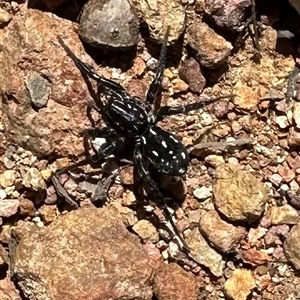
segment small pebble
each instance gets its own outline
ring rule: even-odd
[[[198,188],[193,191],[193,195],[198,199],[200,200],[204,200],[210,197],[211,197],[212,194],[211,189],[204,186],[203,186],[199,188]]]
[[[200,122],[202,126],[208,126],[212,124],[213,122],[213,120],[210,114],[205,112],[203,113],[202,113],[200,118]]]
[[[19,200],[15,199],[6,199],[0,201],[0,217],[4,217],[7,218],[12,216],[16,214],[19,208],[20,202],[19,204]]]
[[[4,188],[5,188],[9,187],[13,185],[16,179],[17,175],[16,171],[12,170],[7,170],[2,174],[0,174],[0,185]]]
[[[5,166],[7,169],[11,169],[15,166],[15,162],[6,157],[4,157],[3,160],[3,162]]]
[[[0,190],[0,200],[1,200],[5,199],[7,195],[6,194],[5,190],[1,189]]]

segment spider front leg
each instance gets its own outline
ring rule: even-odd
[[[72,59],[79,70],[85,75],[92,79],[96,80],[98,85],[98,91],[102,89],[101,88],[107,91],[111,91],[117,96],[124,98],[129,98],[129,96],[123,87],[118,83],[99,75],[93,71],[92,67],[80,60],[68,46],[64,43],[63,39],[59,36],[57,37],[60,44],[64,49],[68,56]]]
[[[169,35],[170,28],[168,25],[167,31],[164,38],[161,51],[160,54],[157,71],[155,77],[150,86],[147,95],[146,100],[147,98],[147,102],[153,104],[157,99],[160,96],[162,88],[162,82],[165,68],[165,64],[167,48],[167,43]]]
[[[176,226],[173,221],[167,205],[164,198],[154,180],[152,179],[148,170],[145,166],[145,163],[142,157],[140,143],[137,143],[134,150],[134,159],[137,170],[142,179],[148,183],[152,191],[157,198],[155,200],[159,207],[162,211],[166,220],[165,225],[170,230],[173,237],[177,242],[179,248],[189,254],[189,247],[181,236]]]

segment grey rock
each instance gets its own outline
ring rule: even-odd
[[[138,21],[129,1],[125,0],[90,0],[84,7],[81,16],[80,21],[79,34],[85,42],[96,47],[107,46],[118,48],[124,48],[133,46],[138,43]]]
[[[50,92],[50,88],[48,84],[48,80],[42,76],[37,72],[33,71],[30,75],[25,84],[27,89],[29,93],[31,102],[38,108],[41,108],[46,106],[49,99]]]

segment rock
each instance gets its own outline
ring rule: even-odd
[[[210,210],[202,215],[199,224],[200,230],[209,241],[217,248],[223,252],[227,253],[234,251],[239,244],[242,239],[246,236],[246,232],[245,228],[239,226],[235,226],[226,222],[226,221],[222,220],[218,214],[215,210]]]
[[[296,147],[300,145],[300,130],[295,129],[297,128],[291,127],[289,130],[288,139],[288,143],[290,147]]]
[[[57,194],[55,189],[53,185],[49,187],[48,187],[46,191],[46,195],[45,204],[52,205],[50,204],[55,204],[57,201]]]
[[[205,127],[206,126],[212,125],[214,121],[213,120],[210,114],[206,112],[203,112],[200,116],[200,124]]]
[[[203,236],[199,232],[198,228],[194,228],[186,237],[185,240],[190,248],[191,254],[199,264],[203,265],[210,269],[210,270],[216,277],[222,276],[222,270],[225,264],[223,260],[221,255],[213,249],[212,249]]]
[[[169,42],[173,42],[178,40],[183,33],[185,28],[186,18],[185,8],[183,6],[180,0],[170,0],[166,1],[154,0],[133,0],[133,4],[134,4],[144,22],[147,23],[149,30],[151,38],[157,41],[161,41],[164,37],[167,30],[167,26],[170,26]]]
[[[92,60],[84,53],[83,48],[74,30],[73,23],[62,19],[52,14],[33,9],[27,9],[24,4],[6,27],[2,37],[4,54],[3,59],[3,71],[6,75],[0,82],[0,90],[6,91],[7,95],[14,95],[14,102],[8,97],[2,104],[3,120],[6,130],[5,135],[9,142],[22,146],[40,157],[55,153],[59,156],[66,156],[71,153],[76,156],[82,153],[82,138],[79,133],[88,125],[88,119],[85,113],[87,100],[89,92],[80,72],[62,48],[57,42],[57,34],[59,33],[74,52],[86,63],[93,65]],[[32,108],[30,94],[27,89],[28,76],[33,70],[47,81],[47,87],[49,91],[47,106],[37,111]],[[75,128],[78,133],[73,133]],[[20,41],[26,40],[25,44]]]
[[[42,175],[37,168],[31,168],[24,174],[22,183],[25,187],[30,188],[37,191],[39,190],[43,190],[47,187]]]
[[[18,211],[20,204],[19,200],[17,199],[6,199],[4,200],[0,200],[0,217],[4,217],[7,218],[12,216],[16,214]]]
[[[289,167],[285,165],[286,166],[278,165],[277,170],[280,176],[281,176],[283,181],[285,182],[289,182],[293,180],[295,176],[295,171],[290,169]]]
[[[9,13],[5,10],[2,8],[0,8],[0,25],[3,25],[7,23],[11,20],[12,17],[10,13]]]
[[[9,259],[10,261],[8,250],[7,252],[3,245],[1,243],[0,245],[0,266],[1,268],[5,267],[5,264],[9,264]]]
[[[294,102],[293,109],[293,118],[295,122],[296,127],[299,131],[300,129],[300,102]]]
[[[199,289],[197,281],[193,276],[178,265],[174,263],[169,264],[162,264],[160,268],[156,272],[154,279],[154,283],[153,287],[154,293],[159,300],[174,300],[172,299],[181,300],[197,300],[199,295]]]
[[[0,184],[4,189],[8,187],[13,185],[17,177],[17,172],[14,170],[7,170],[0,174]]]
[[[263,265],[267,262],[272,260],[271,259],[268,254],[261,251],[257,250],[253,248],[248,248],[250,249],[242,250],[239,253],[244,263],[249,264],[250,264],[253,266]]]
[[[0,299],[5,300],[21,300],[22,298],[20,296],[19,292],[14,285],[14,284],[9,277],[7,277],[5,278],[0,280]]]
[[[197,53],[196,57],[200,64],[208,68],[212,69],[217,68],[224,63],[230,54],[233,46],[222,37],[216,33],[206,24],[200,21],[196,21],[191,24],[188,28],[187,33],[187,42]]]
[[[42,205],[38,210],[40,214],[42,219],[46,225],[47,225],[53,222],[58,216],[58,211],[56,206],[52,205]]]
[[[289,234],[288,234],[284,243],[284,249],[285,255],[288,261],[293,265],[296,270],[300,270],[300,224],[296,224],[291,230]]]
[[[211,189],[204,186],[203,186],[199,188],[198,188],[193,191],[193,195],[198,199],[200,200],[204,200],[212,196]]]
[[[251,271],[243,269],[237,269],[235,270],[234,270],[230,278],[225,282],[224,287],[224,293],[230,298],[228,299],[239,300],[246,300],[252,289],[254,289],[256,286],[255,280],[252,275]]]
[[[29,74],[29,75],[25,83],[29,94],[30,100],[32,102],[33,106],[39,109],[46,106],[48,102],[50,93],[50,89],[49,87],[50,83],[48,79],[43,77],[42,75],[37,72],[33,71]]]
[[[279,207],[275,206],[271,207],[267,213],[266,216],[271,222],[272,225],[285,225],[283,224],[292,225],[297,224],[299,220],[299,216],[297,210],[292,207],[293,206],[288,205],[284,205]]]
[[[13,169],[15,166],[15,162],[8,158],[9,157],[4,156],[3,161],[4,165],[6,168],[7,169]]]
[[[217,209],[229,219],[233,221],[244,221],[250,223],[258,219],[263,212],[266,203],[268,199],[268,193],[263,183],[257,180],[251,173],[241,170],[239,170],[237,166],[227,164],[223,164],[216,168],[216,181],[213,187],[214,203]]]
[[[6,190],[0,189],[0,200],[4,200],[7,196],[6,192],[4,191]]]
[[[290,203],[292,206],[299,210],[300,208],[300,190],[295,191],[297,192],[287,191],[288,198],[289,196]]]
[[[250,229],[247,236],[247,240],[248,242],[251,246],[256,245],[257,245],[257,243],[268,231],[268,229],[261,227],[263,226],[257,226],[259,227],[251,228]]]
[[[270,182],[271,182],[277,187],[279,187],[280,186],[282,182],[282,178],[279,174],[276,173],[272,174],[269,178]]]
[[[111,208],[98,209],[94,208],[81,208],[59,218],[46,227],[41,228],[37,231],[24,236],[17,247],[15,257],[15,273],[18,278],[18,284],[25,295],[38,300],[51,299],[75,299],[80,300],[89,298],[94,299],[143,299],[148,300],[152,299],[152,288],[150,284],[152,273],[147,255],[139,243],[138,238],[128,232],[122,223],[119,215],[115,209]]]
[[[289,122],[287,116],[285,115],[279,115],[281,116],[276,116],[275,121],[278,126],[282,129],[284,129],[288,127],[289,126]]]
[[[131,5],[129,1],[125,0],[89,0],[83,9],[80,18],[79,35],[85,42],[95,47],[108,46],[116,48],[125,48],[133,46],[138,43],[138,21],[134,13]]]
[[[245,21],[246,15],[245,15],[251,5],[251,0],[234,0],[224,1],[220,0],[214,1],[216,0],[205,0],[205,4],[204,9],[206,14],[208,14],[210,18],[214,20],[215,24],[219,27],[225,29],[229,29],[235,31],[240,31],[244,29],[243,22]]]
[[[288,225],[281,225],[277,226],[274,226],[270,227],[266,234],[264,238],[264,241],[267,247],[272,247],[280,245],[282,245],[282,239],[288,234],[290,229]]]
[[[187,86],[189,85],[182,80],[177,78],[176,78],[170,83],[172,83],[172,87],[171,94],[182,93],[180,92],[185,92],[187,91],[189,86]]]
[[[32,201],[26,198],[22,195],[19,199],[20,203],[20,212],[19,212],[21,216],[25,217],[29,216],[33,217],[35,215],[36,211],[34,204]]]
[[[293,157],[290,155],[289,155],[286,160],[291,169],[295,170],[296,169],[300,168],[300,155],[295,155],[297,156]],[[299,185],[297,188],[298,190]]]
[[[132,228],[133,231],[137,233],[144,242],[151,242],[155,243],[159,241],[159,234],[157,230],[154,225],[150,222],[146,220],[143,219],[143,220],[138,221]]]
[[[144,98],[145,95],[147,91],[147,87],[143,81],[139,79],[131,79],[127,86],[127,90],[128,92],[131,96],[135,96],[140,98]]]
[[[18,241],[26,235],[31,235],[31,234],[39,229],[35,222],[19,220],[18,221],[16,225],[16,226],[11,227],[10,237],[11,240],[11,232]]]
[[[135,211],[127,207],[125,207],[120,204],[116,202],[117,203],[113,203],[113,205],[118,211],[121,216],[122,220],[122,221],[126,227],[130,227],[137,223],[138,221],[138,219]]]
[[[133,166],[129,166],[121,169],[119,174],[120,178],[122,184],[126,185],[130,185],[134,184],[134,179],[133,174],[134,170]]]
[[[163,260],[163,258],[161,254],[159,248],[158,250],[157,246],[152,243],[149,242],[145,244],[144,243],[143,247],[147,253],[148,256],[150,260],[150,265],[154,270],[158,269],[160,265],[164,263]]]
[[[42,176],[44,179],[44,180],[48,181],[46,180],[50,180],[53,174],[52,170],[48,169],[42,169],[40,172]]]
[[[183,62],[179,70],[179,75],[181,79],[185,81],[188,85],[191,91],[195,93],[201,93],[205,87],[206,81],[205,77],[202,74],[200,65],[194,58],[190,57]]]
[[[224,156],[212,154],[210,155],[209,155],[205,157],[205,161],[214,167],[216,167],[220,165],[225,163],[225,161],[223,157]]]

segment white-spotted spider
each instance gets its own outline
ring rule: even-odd
[[[121,146],[133,147],[133,161],[138,173],[144,181],[148,183],[155,196],[155,201],[164,214],[166,220],[165,224],[169,230],[180,249],[189,254],[189,249],[173,222],[165,200],[155,181],[154,181],[149,172],[150,165],[160,173],[175,176],[181,176],[186,173],[189,162],[189,155],[187,149],[176,136],[164,130],[157,126],[157,122],[168,116],[185,113],[201,108],[217,99],[198,102],[186,105],[173,107],[171,106],[163,106],[154,111],[153,107],[155,102],[161,92],[163,75],[165,67],[165,62],[169,29],[168,29],[163,42],[156,75],[149,88],[145,102],[136,97],[131,97],[120,84],[105,78],[95,73],[92,68],[80,60],[75,55],[66,45],[60,36],[58,41],[82,73],[97,82],[98,89],[96,102],[93,107],[102,117],[108,127],[100,128],[95,127],[85,132],[94,138],[99,137],[108,137],[110,141],[102,145],[90,159],[99,161],[114,153]],[[100,97],[100,91],[106,100],[102,101]],[[57,174],[67,171],[65,169],[61,169]],[[77,166],[80,164],[76,164],[72,166]]]

